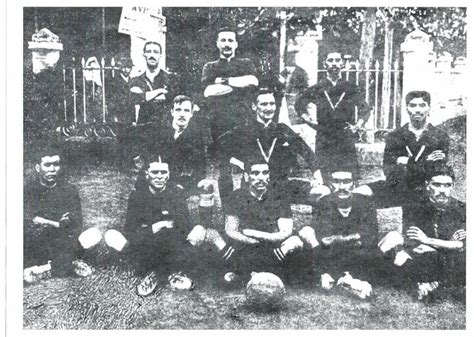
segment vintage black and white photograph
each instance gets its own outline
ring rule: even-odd
[[[197,330],[201,329],[330,330],[466,330],[466,125],[468,86],[466,7],[262,7],[196,7],[144,6],[104,7],[104,1],[93,7],[23,7],[23,185],[23,259],[22,326],[24,330]]]

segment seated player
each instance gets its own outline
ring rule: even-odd
[[[252,104],[254,119],[249,123],[236,128],[219,138],[218,154],[220,165],[219,190],[224,204],[234,188],[233,183],[232,173],[241,172],[246,156],[258,153],[266,160],[272,173],[271,185],[275,185],[291,197],[291,202],[304,203],[310,194],[312,187],[322,186],[322,179],[317,168],[317,163],[314,154],[308,145],[303,141],[301,137],[285,124],[275,122],[274,118],[276,110],[275,94],[268,88],[260,88]],[[303,159],[306,165],[314,174],[313,184],[308,182],[304,183],[296,180],[289,181],[289,176],[297,170],[299,157]]]
[[[449,148],[449,137],[446,132],[428,123],[431,100],[430,94],[425,91],[411,91],[406,96],[406,106],[410,119],[407,124],[394,130],[387,136],[384,154],[383,169],[387,180],[375,182],[369,185],[373,192],[375,201],[379,207],[386,207],[401,206],[415,198],[424,187],[425,182],[423,169],[426,162],[441,160],[447,160]]]
[[[354,277],[367,280],[372,277],[370,268],[374,265],[377,251],[378,228],[376,216],[376,210],[372,205],[370,198],[353,192],[354,184],[352,168],[347,168],[343,165],[338,165],[338,168],[334,168],[330,174],[330,185],[332,193],[321,198],[313,207],[313,228],[304,227],[299,233],[302,240],[314,251],[313,255],[317,273],[321,275],[321,286],[326,289],[331,289],[335,279],[343,276],[344,272],[349,271]]]
[[[205,178],[206,168],[206,155],[203,135],[201,130],[193,117],[194,113],[193,109],[194,105],[193,101],[190,97],[183,95],[178,95],[173,99],[171,113],[171,120],[168,122],[149,139],[146,146],[146,152],[152,154],[159,153],[170,166],[170,171],[173,172],[172,183],[182,186],[187,193],[192,194],[197,187],[198,183]],[[139,179],[146,184],[143,172]]]
[[[402,274],[403,280],[408,286],[414,285],[418,286],[418,299],[423,299],[442,284],[446,286],[455,285],[465,286],[465,266],[466,215],[465,204],[451,197],[454,180],[454,174],[451,168],[443,161],[435,161],[426,166],[425,194],[416,202],[406,207],[404,219],[404,226],[403,235],[398,232],[390,232],[379,242],[379,247],[382,252],[394,257],[394,263]]]
[[[48,265],[53,276],[62,276],[74,273],[79,276],[88,276],[93,270],[85,262],[80,260],[87,249],[97,244],[102,238],[97,228],[91,228],[81,234],[83,229],[82,218],[81,201],[77,189],[62,178],[62,164],[59,149],[52,144],[38,144],[34,154],[34,169],[36,176],[34,181],[25,180],[24,199],[25,210],[24,229],[24,254],[25,280],[29,282],[34,281],[37,267]]]
[[[146,275],[141,283],[137,287],[138,294],[142,296],[150,295],[162,280],[172,274],[172,279],[176,281],[176,272],[184,270],[188,273],[193,264],[196,253],[192,249],[193,245],[199,245],[205,241],[215,243],[220,250],[226,245],[216,232],[208,231],[201,226],[197,226],[193,229],[190,225],[188,207],[183,189],[170,182],[170,168],[168,163],[162,161],[161,156],[156,155],[148,158],[144,166],[145,170],[146,188],[133,190],[129,197],[125,226],[122,234],[116,230],[110,230],[105,233],[105,243],[118,251],[126,253],[138,274],[142,276]],[[188,278],[186,282],[191,288],[192,282]]]
[[[303,242],[296,236],[291,236],[293,231],[293,221],[289,202],[284,194],[279,194],[270,184],[270,175],[269,166],[263,158],[259,156],[255,158],[247,159],[244,176],[246,184],[231,193],[229,201],[224,207],[226,240],[228,244],[223,251],[223,257],[229,268],[233,268],[231,272],[225,275],[225,279],[231,279],[237,275],[244,278],[249,277],[251,271],[266,271],[280,274],[280,268],[285,266],[286,256],[303,246]]]

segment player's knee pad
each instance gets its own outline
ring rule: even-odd
[[[204,242],[206,238],[207,230],[201,225],[197,225],[193,227],[193,228],[186,238],[189,243],[194,246],[199,246]]]
[[[384,236],[378,244],[379,249],[384,253],[385,253],[393,249],[398,246],[400,246],[404,244],[404,239],[401,233],[395,231],[391,231]]]
[[[314,248],[320,245],[316,237],[316,235],[315,231],[312,227],[308,226],[304,226],[298,233],[299,236],[304,243],[310,246],[310,248]]]
[[[110,229],[105,233],[104,238],[105,241],[108,246],[118,251],[122,251],[126,245],[127,245],[128,241],[120,232],[114,229]]]
[[[78,239],[83,249],[88,249],[96,245],[100,242],[102,238],[102,234],[101,233],[97,227],[93,227],[86,230],[79,235]]]

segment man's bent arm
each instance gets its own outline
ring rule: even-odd
[[[225,230],[228,236],[233,239],[240,242],[248,244],[254,244],[259,242],[255,239],[247,236],[243,234],[239,231],[239,221],[238,217],[231,215],[226,215],[225,222]]]
[[[258,86],[259,82],[256,76],[252,75],[246,75],[242,76],[232,77],[228,78],[228,83],[231,87],[242,88],[253,86]]]
[[[265,232],[257,230],[248,229],[244,230],[248,235],[258,239],[264,240],[270,242],[280,242],[288,238],[292,234],[293,228],[293,220],[290,218],[278,218],[278,225],[279,231],[274,233]]]

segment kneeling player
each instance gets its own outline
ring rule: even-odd
[[[426,168],[426,187],[425,194],[419,201],[406,208],[404,216],[404,235],[397,232],[390,232],[380,242],[379,247],[382,252],[394,256],[394,265],[398,266],[407,285],[416,285],[418,289],[418,298],[422,299],[439,287],[440,283],[446,286],[454,285],[465,286],[465,253],[464,249],[466,237],[465,225],[466,219],[465,204],[451,197],[454,180],[454,174],[451,168],[442,161],[436,161],[429,164]]]
[[[49,272],[54,275],[61,276],[73,273],[79,276],[87,276],[93,271],[82,259],[86,249],[96,245],[101,239],[100,231],[96,228],[92,228],[82,233],[82,220],[81,201],[77,189],[66,181],[61,178],[62,165],[59,148],[51,144],[44,144],[35,151],[34,168],[37,178],[32,182],[25,181],[25,211],[24,234],[24,267],[26,267],[24,274],[25,281],[32,282],[39,278],[42,272]]]
[[[303,243],[297,236],[291,236],[293,229],[293,223],[290,205],[285,195],[279,194],[269,185],[270,177],[269,165],[261,158],[253,158],[246,163],[244,177],[247,184],[241,188],[232,192],[224,210],[225,216],[225,231],[227,235],[228,246],[223,250],[223,257],[229,264],[229,269],[235,269],[230,273],[226,274],[226,279],[232,278],[236,273],[246,278],[253,271],[263,271],[279,273],[281,267],[285,265],[286,255],[302,247]]]

